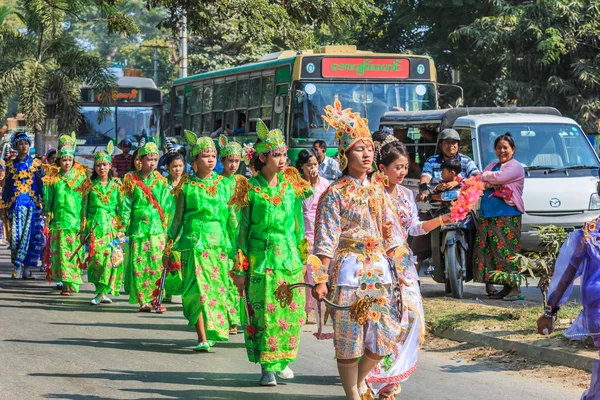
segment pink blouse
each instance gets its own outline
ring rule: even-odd
[[[309,249],[312,251],[314,239],[314,225],[316,216],[316,212],[319,200],[322,194],[330,185],[329,181],[319,175],[319,180],[313,189],[314,189],[314,194],[302,202],[304,218],[305,237],[306,237],[309,243]]]

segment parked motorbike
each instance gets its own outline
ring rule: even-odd
[[[472,260],[476,229],[476,217],[472,211],[464,220],[438,228],[430,233],[432,254],[431,259],[423,261],[425,267],[433,268],[432,277],[436,282],[445,284],[446,293],[452,293],[453,298],[463,299],[463,284],[473,279],[473,264]],[[429,206],[428,211],[433,218],[449,213],[451,202],[457,200],[460,190],[456,189],[439,193],[434,200],[432,195],[428,195],[427,202]]]

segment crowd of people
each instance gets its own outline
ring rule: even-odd
[[[220,135],[218,149],[213,139],[184,131],[192,164],[188,168],[185,150],[169,145],[163,159],[166,177],[158,172],[159,148],[149,141],[130,155],[131,142],[121,141],[122,157],[113,157],[113,144],[95,154],[92,173],[74,160],[76,141],[74,134],[60,136],[58,148],[40,160],[29,155],[30,139],[24,134],[14,134],[11,144],[18,154],[6,164],[1,206],[14,267],[13,278],[31,279],[41,257],[49,278],[59,283],[62,296],[78,293],[84,269],[95,290],[91,305],[110,304],[123,287],[140,312],[163,312],[172,295],[181,295],[184,315],[197,334],[196,351],[207,351],[243,328],[248,361],[261,365],[260,386],[276,386],[277,380],[294,378],[290,365],[299,352],[301,330],[313,310],[319,322],[327,315],[332,317],[334,350],[339,374],[347,399],[394,399],[406,379],[414,372],[425,331],[419,279],[419,263],[432,252],[427,234],[453,222],[448,213],[435,218],[418,212],[416,201],[459,186],[463,179],[478,175],[486,187],[481,203],[474,257],[476,276],[493,299],[522,300],[519,288],[490,278],[493,271],[515,271],[514,254],[519,251],[520,218],[524,210],[522,197],[524,169],[513,157],[516,145],[508,133],[495,139],[497,160],[480,172],[472,159],[459,153],[460,135],[451,129],[440,132],[440,152],[424,162],[418,196],[402,185],[415,157],[395,135],[379,130],[372,137],[366,120],[337,102],[325,109],[324,120],[336,130],[338,161],[326,156],[327,144],[318,140],[312,148],[300,151],[294,168],[289,165],[283,133],[257,120],[257,143],[243,146]],[[284,286],[302,282],[312,285],[312,290],[286,290]],[[247,178],[237,173],[242,161],[248,165],[253,177]],[[552,318],[564,296],[564,291],[553,297]],[[567,280],[582,272],[563,270]],[[214,172],[218,162],[222,163],[222,173]],[[494,283],[504,284],[503,290],[495,290]],[[321,301],[329,303],[324,313]]]

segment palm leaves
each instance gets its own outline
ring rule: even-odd
[[[80,86],[85,83],[106,95],[101,98],[107,99],[102,105],[105,113],[111,97],[107,95],[114,89],[116,79],[109,72],[105,61],[95,55],[85,52],[69,34],[64,32],[65,23],[67,16],[75,16],[87,7],[98,7],[107,23],[108,30],[119,31],[126,33],[135,32],[135,26],[130,16],[120,14],[113,1],[93,0],[24,0],[19,3],[20,8],[16,11],[6,7],[0,7],[0,88],[0,119],[4,118],[8,96],[17,96],[27,124],[35,132],[42,132],[47,116],[47,101],[50,97],[56,101],[56,116],[59,122],[59,130],[68,131],[78,128],[79,122]],[[6,23],[8,17],[16,12],[25,28],[17,30],[15,26]]]

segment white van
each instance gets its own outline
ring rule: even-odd
[[[513,108],[485,108],[438,110],[429,112],[430,116],[425,119],[424,114],[413,120],[427,121],[430,129],[434,121],[433,114],[439,114],[438,123],[439,130],[449,127],[455,128],[461,137],[460,152],[472,158],[482,171],[490,163],[497,161],[493,146],[495,138],[507,132],[511,133],[517,148],[514,158],[524,166],[526,175],[524,190],[525,215],[523,215],[521,245],[524,250],[535,250],[540,240],[533,235],[536,226],[552,224],[564,227],[568,231],[580,228],[585,222],[600,216],[600,197],[597,193],[600,160],[582,129],[574,120],[564,117],[555,109],[542,107]],[[395,126],[390,121],[407,121],[401,114],[416,114],[389,112],[381,120],[382,126]],[[416,123],[399,123],[408,128],[413,140],[418,143],[414,128],[423,126]]]

